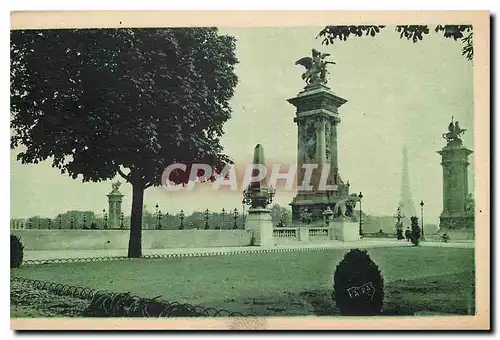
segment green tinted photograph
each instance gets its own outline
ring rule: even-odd
[[[387,316],[475,316],[476,310],[475,229],[490,227],[475,224],[474,109],[474,25],[462,22],[422,25],[332,25],[276,27],[198,27],[50,29],[11,29],[10,34],[10,165],[11,172],[10,267],[11,318],[167,318],[324,316],[335,318]]]

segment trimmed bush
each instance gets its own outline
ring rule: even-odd
[[[342,315],[349,316],[371,316],[379,314],[382,309],[384,296],[383,281],[379,268],[371,259],[366,250],[355,249],[351,249],[344,257],[337,266],[334,273],[334,297],[337,307]]]
[[[18,236],[14,235],[10,235],[10,267],[12,268],[16,268],[20,267],[23,260],[23,250],[24,248]]]
[[[419,218],[414,216],[412,217],[411,218],[411,242],[416,246],[418,246],[421,235],[421,229],[419,225],[418,219]]]

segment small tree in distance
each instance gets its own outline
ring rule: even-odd
[[[411,218],[411,234],[410,239],[411,237],[411,242],[416,246],[418,246],[421,235],[421,229],[419,225],[418,218],[419,217],[414,216],[412,217]]]

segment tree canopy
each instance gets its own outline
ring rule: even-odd
[[[114,178],[118,173],[133,186],[133,196],[129,256],[141,257],[141,220],[144,189],[161,184],[161,175],[167,166],[176,162],[190,164],[202,161],[220,170],[230,159],[223,152],[219,140],[223,133],[223,125],[231,116],[230,100],[238,80],[233,69],[237,62],[234,37],[219,35],[217,28],[167,28],[155,29],[12,30],[11,35],[11,148],[24,147],[16,158],[23,163],[36,163],[50,159],[53,166],[74,178],[81,177],[83,181],[100,181]],[[177,183],[188,182],[188,171],[175,173],[170,179]]]
[[[321,30],[317,37],[323,38],[322,43],[327,45],[332,44],[337,40],[346,41],[349,36],[369,36],[374,37],[387,26],[381,25],[330,25]],[[470,25],[436,25],[433,30],[437,33],[441,32],[445,38],[451,38],[456,41],[460,39],[463,45],[462,50],[462,54],[469,61],[473,61],[473,27]],[[394,30],[399,33],[401,38],[405,38],[414,42],[422,41],[425,35],[429,34],[430,30],[429,25],[397,25]]]

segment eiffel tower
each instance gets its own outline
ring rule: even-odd
[[[399,206],[405,217],[402,220],[404,228],[411,226],[410,217],[413,216],[417,216],[413,202],[411,193],[409,176],[408,165],[408,160],[407,149],[404,145],[402,153],[402,172],[401,193],[401,197],[399,202]]]

